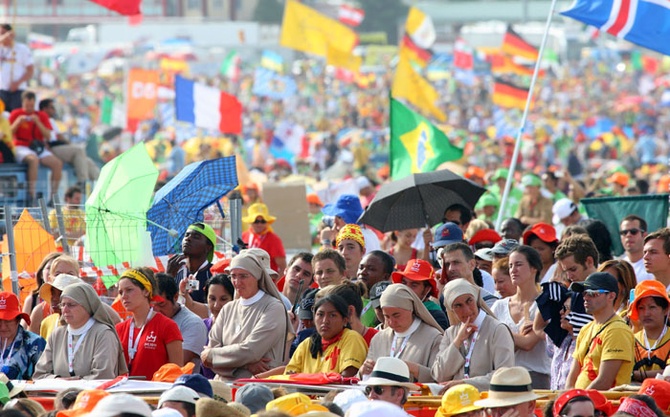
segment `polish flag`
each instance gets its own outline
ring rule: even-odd
[[[343,23],[350,26],[355,27],[359,25],[363,21],[365,14],[364,9],[357,8],[344,4],[340,6],[338,13],[338,19]]]

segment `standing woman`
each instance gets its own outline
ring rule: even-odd
[[[546,339],[532,330],[532,325],[538,310],[535,300],[539,295],[538,285],[543,266],[540,254],[530,246],[523,245],[516,248],[510,252],[509,261],[510,276],[517,290],[513,296],[496,301],[491,308],[498,319],[509,327],[513,334],[515,351],[515,365],[526,368],[530,373],[534,389],[549,389],[550,383],[551,364],[546,352]]]
[[[49,337],[46,348],[37,365],[33,379],[75,377],[85,379],[111,379],[128,372],[123,354],[123,350],[113,321],[92,286],[83,282],[66,286],[61,296],[61,321],[68,325],[55,328]]]
[[[147,380],[151,380],[155,372],[166,363],[172,363],[183,366],[182,336],[176,323],[163,315],[155,312],[152,307],[152,303],[163,299],[154,295],[157,288],[153,272],[148,268],[129,269],[123,273],[118,283],[119,293],[123,307],[134,316],[116,325],[116,330],[119,336],[124,352],[124,357],[128,366],[130,376],[144,376]]]
[[[31,379],[40,356],[45,349],[46,341],[38,335],[27,330],[19,325],[22,319],[30,325],[30,319],[27,314],[21,312],[18,297],[10,292],[0,292],[0,344],[2,348],[0,355],[0,372],[4,373],[9,379],[19,379],[26,380]]]
[[[201,354],[202,364],[210,368],[217,374],[217,378],[230,380],[250,377],[277,367],[285,363],[289,345],[294,336],[287,312],[277,288],[261,262],[253,253],[241,253],[233,258],[230,265],[230,274],[237,298],[223,307],[210,331],[210,342]]]

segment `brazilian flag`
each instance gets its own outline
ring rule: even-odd
[[[446,135],[421,115],[413,111],[395,99],[391,98],[390,111],[390,164],[391,178],[395,180],[405,177],[413,173],[426,172],[431,172],[437,169],[442,163],[462,158],[463,150],[451,144]]]

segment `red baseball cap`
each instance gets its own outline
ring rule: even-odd
[[[411,259],[406,265],[403,272],[397,271],[392,273],[392,281],[395,283],[402,283],[402,278],[404,277],[413,281],[427,281],[431,286],[431,296],[437,297],[438,293],[437,286],[434,277],[434,270],[430,263],[421,259]]]
[[[523,244],[528,245],[529,236],[533,235],[537,236],[539,239],[546,243],[553,243],[558,241],[555,228],[553,226],[543,222],[540,222],[535,224],[528,230],[523,234]]]
[[[0,320],[13,320],[20,316],[26,323],[30,324],[30,318],[28,314],[22,312],[19,303],[18,297],[14,293],[10,292],[0,292]]]
[[[470,239],[468,243],[471,245],[481,242],[489,241],[494,244],[502,240],[502,237],[493,229],[486,228],[488,229],[482,229],[476,232]]]

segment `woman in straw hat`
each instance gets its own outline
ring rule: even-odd
[[[34,372],[36,364],[46,345],[46,341],[38,335],[27,330],[20,326],[22,318],[30,325],[30,319],[26,313],[21,312],[18,297],[10,292],[0,292],[0,343],[2,347],[0,354],[0,371],[10,379],[30,379]]]
[[[287,312],[283,304],[279,293],[262,262],[252,253],[247,252],[238,255],[232,259],[230,266],[230,276],[235,288],[236,299],[224,306],[211,329],[208,347],[201,354],[202,363],[217,374],[217,379],[230,380],[249,377],[279,366],[285,363],[289,345],[293,336]]]
[[[248,210],[248,215],[241,220],[250,224],[249,229],[242,234],[242,239],[248,246],[248,248],[259,248],[265,250],[270,256],[270,268],[282,275],[286,267],[286,255],[282,240],[273,230],[271,226],[276,220],[276,217],[270,215],[268,208],[264,203],[255,203],[250,206]]]
[[[449,282],[444,289],[444,304],[453,318],[452,325],[444,334],[437,357],[431,368],[432,378],[448,387],[466,382],[483,391],[489,389],[489,381],[494,370],[501,367],[514,365],[514,342],[510,331],[507,326],[497,320],[488,308],[481,297],[479,288],[464,279],[456,279]]]
[[[372,338],[366,361],[360,371],[360,375],[366,375],[371,373],[378,358],[389,356],[401,359],[406,363],[414,380],[421,382],[432,382],[430,366],[436,359],[442,335],[442,329],[413,291],[408,287],[402,284],[392,284],[386,288],[380,299],[380,303],[387,327]]]
[[[670,333],[668,329],[668,315],[670,311],[670,300],[665,287],[661,282],[654,280],[646,280],[636,286],[634,299],[630,306],[629,316],[634,321],[640,323],[642,329],[635,334],[635,363],[633,369],[633,380],[641,382],[648,378],[654,378],[658,374],[662,374],[670,359]]]
[[[83,281],[65,287],[61,296],[61,321],[68,326],[58,326],[49,337],[46,348],[37,365],[34,379],[63,377],[62,378],[76,377],[84,379],[111,379],[128,372],[123,354],[123,350],[113,322],[94,289]]]
[[[165,316],[154,311],[152,303],[163,300],[160,296],[154,296],[158,288],[152,271],[148,268],[129,269],[123,273],[118,283],[120,299],[124,308],[134,316],[116,325],[116,329],[122,344],[125,358],[131,376],[144,376],[147,380],[151,380],[155,372],[166,363],[173,363],[179,366],[183,366],[182,336],[176,323]]]

